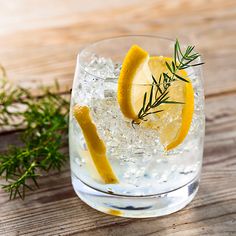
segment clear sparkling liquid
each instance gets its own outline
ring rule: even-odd
[[[149,129],[139,126],[132,127],[131,122],[123,117],[117,102],[116,94],[117,86],[117,79],[120,69],[120,64],[114,64],[110,59],[100,58],[95,55],[88,66],[84,69],[80,68],[78,74],[79,78],[76,78],[72,95],[72,106],[77,103],[89,106],[92,118],[96,126],[100,136],[106,144],[107,152],[107,156],[112,167],[119,180],[119,184],[103,184],[100,180],[95,168],[88,159],[86,155],[87,149],[83,136],[78,125],[72,115],[70,118],[70,146],[71,166],[72,174],[91,187],[101,191],[123,195],[142,196],[163,193],[174,190],[185,185],[191,181],[199,174],[201,166],[204,126],[203,99],[203,92],[201,82],[199,76],[199,71],[191,69],[187,72],[192,81],[195,93],[195,109],[192,123],[188,134],[183,143],[172,151],[165,153],[159,139],[158,131],[153,129]]]

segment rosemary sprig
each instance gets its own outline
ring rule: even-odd
[[[69,105],[68,101],[61,96],[52,92],[48,89],[43,89],[42,96],[35,98],[29,91],[22,88],[12,86],[8,81],[4,69],[2,69],[2,77],[0,81],[0,129],[13,126],[24,130],[23,131],[20,138],[22,145],[18,147],[13,146],[9,146],[7,151],[0,154],[0,176],[4,177],[7,183],[1,186],[4,190],[10,193],[10,199],[14,199],[18,196],[24,200],[26,189],[33,190],[32,183],[38,188],[38,177],[52,169],[60,170],[68,156],[60,150],[67,142],[65,138],[67,133],[68,125],[68,121]]]
[[[158,110],[158,107],[162,104],[182,104],[184,103],[170,100],[169,99],[168,93],[169,94],[168,88],[171,84],[166,80],[165,76],[161,87],[161,84],[157,82],[154,76],[152,76],[153,82],[151,86],[149,97],[147,100],[147,92],[145,92],[143,100],[143,105],[138,114],[138,120],[133,120],[131,125],[138,124],[142,121],[147,121],[146,116],[157,113],[164,111],[161,109]],[[160,75],[159,81],[163,80],[162,79],[162,75]],[[154,91],[155,88],[155,93]]]
[[[173,81],[178,80],[185,82],[189,82],[187,79],[179,75],[178,72],[187,68],[204,64],[205,63],[192,63],[201,56],[200,54],[193,52],[194,46],[188,46],[183,54],[179,42],[177,38],[174,47],[174,59],[171,63],[165,62],[168,69],[168,73],[162,73],[159,78],[158,83],[156,79],[152,74],[152,79],[153,81],[151,85],[150,92],[144,94],[143,99],[143,104],[138,114],[138,118],[132,121],[132,125],[136,124],[140,124],[141,121],[147,121],[146,116],[164,111],[158,108],[160,105],[165,103],[172,104],[183,104],[183,102],[177,101],[172,101],[168,95],[170,90],[168,90],[171,85]]]

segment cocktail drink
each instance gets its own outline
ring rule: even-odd
[[[70,154],[72,181],[73,187],[80,198],[89,205],[98,210],[110,214],[131,217],[148,217],[165,215],[176,211],[187,205],[194,197],[198,189],[202,162],[204,130],[204,96],[200,57],[191,47],[180,46],[179,42],[157,37],[145,36],[128,36],[104,40],[93,44],[82,50],[78,57],[72,92],[69,136],[70,142]]]

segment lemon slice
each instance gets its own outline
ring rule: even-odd
[[[149,97],[152,83],[152,75],[158,80],[163,73],[170,73],[166,65],[166,62],[171,63],[174,59],[161,56],[149,58],[148,53],[138,46],[134,45],[129,50],[123,62],[121,72],[118,81],[118,88],[117,95],[118,101],[121,111],[125,117],[133,120],[137,120],[139,112],[143,105],[143,100],[145,92],[147,93],[147,98]],[[177,72],[177,74],[190,82],[186,83],[178,79],[171,83],[171,85],[168,89],[169,93],[168,92],[169,101],[175,101],[184,103],[182,104],[162,104],[158,106],[158,110],[163,110],[162,112],[147,116],[148,120],[141,123],[140,125],[154,129],[158,129],[161,143],[162,143],[167,151],[176,147],[181,143],[182,143],[187,134],[191,124],[194,108],[194,91],[191,82],[187,77],[187,73],[183,70]],[[161,83],[163,82],[163,77]]]
[[[148,53],[138,46],[137,45],[133,45],[128,52],[123,62],[122,67],[118,81],[117,96],[118,101],[121,111],[125,117],[136,121],[138,113],[142,106],[143,102],[143,98],[144,94],[150,90],[150,84],[152,81],[151,72],[148,65],[149,57]]]
[[[164,111],[155,115],[158,117],[155,126],[152,121],[153,126],[159,127],[158,128],[161,142],[164,146],[167,151],[172,149],[178,146],[184,139],[188,133],[191,123],[194,110],[194,92],[192,84],[187,74],[185,70],[181,70],[176,73],[180,76],[189,81],[185,82],[178,79],[171,83],[168,89],[169,93],[168,92],[169,101],[175,101],[184,103],[182,104],[162,104],[157,108]],[[166,65],[166,62],[170,64],[174,60],[171,58],[165,57],[159,56],[161,57],[151,57],[148,63],[151,71],[155,78],[159,78],[162,73],[170,73]],[[160,81],[163,82],[163,80]]]
[[[109,184],[111,184],[118,183],[118,179],[113,171],[111,166],[107,158],[106,153],[106,147],[103,141],[99,136],[96,127],[91,118],[89,108],[86,106],[75,105],[73,109],[74,115],[77,121],[80,126],[84,136],[88,150],[92,159],[91,161],[92,161],[97,171],[104,183]]]

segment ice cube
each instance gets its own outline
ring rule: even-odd
[[[113,78],[107,77],[104,82],[104,97],[107,98],[115,98],[117,94],[117,80]]]

